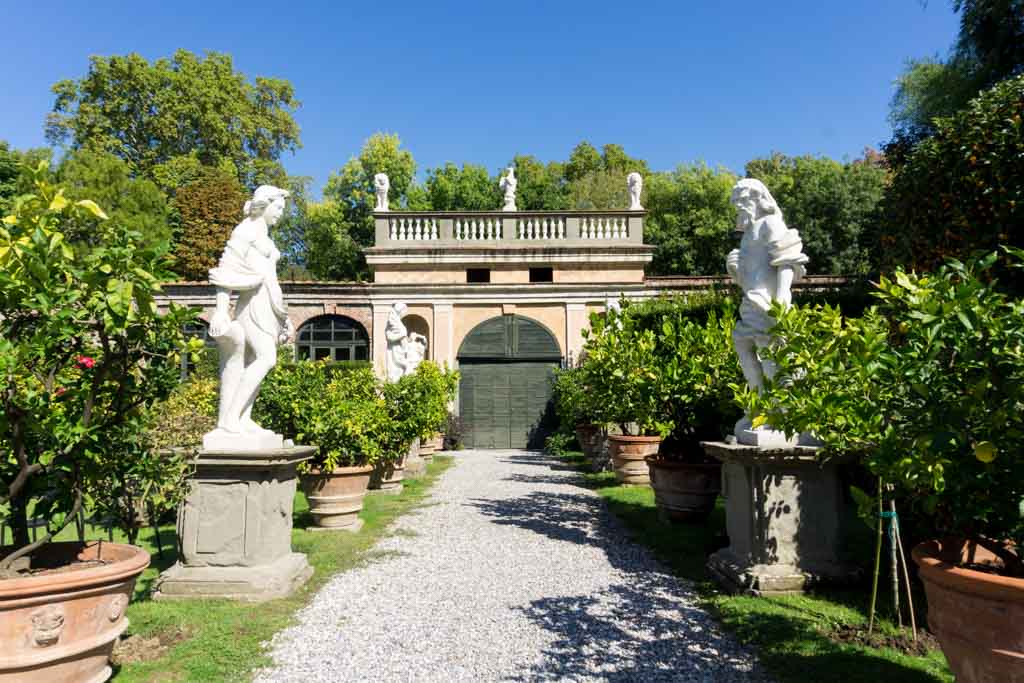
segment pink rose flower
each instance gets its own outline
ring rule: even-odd
[[[79,368],[86,369],[92,369],[95,364],[95,360],[89,356],[81,355],[77,357],[77,364]]]

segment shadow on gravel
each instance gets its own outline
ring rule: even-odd
[[[515,473],[503,478],[503,480],[523,483],[536,484],[556,484],[580,486],[584,483],[583,477],[574,471],[573,474],[567,475],[545,474],[527,474]]]
[[[752,669],[750,663],[732,654],[736,647],[709,628],[712,620],[693,603],[694,597],[680,597],[677,583],[669,576],[656,572],[639,571],[630,576],[630,584],[615,584],[597,594],[541,599],[519,609],[527,618],[553,635],[555,640],[542,652],[544,659],[517,680],[564,680],[597,679],[609,681],[684,681],[765,680],[763,676]]]

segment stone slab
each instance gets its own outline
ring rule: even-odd
[[[254,602],[260,602],[288,596],[312,576],[313,570],[302,553],[291,553],[270,564],[251,567],[190,567],[177,563],[160,575],[152,597],[157,600],[191,599],[198,598],[224,598]]]
[[[285,447],[283,436],[269,431],[257,433],[230,433],[220,429],[209,432],[203,436],[203,449],[210,451],[239,452],[256,452],[268,450],[279,450]]]
[[[345,526],[331,527],[310,526],[305,528],[306,531],[313,532],[349,532],[353,533],[357,532],[363,528],[364,522],[361,518],[357,518],[356,522],[350,525]]]

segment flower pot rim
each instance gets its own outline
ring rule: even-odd
[[[338,467],[328,472],[322,470],[318,468],[312,467],[306,472],[303,473],[299,476],[306,477],[319,477],[340,476],[356,474],[365,474],[373,471],[376,465],[357,465],[355,466]]]
[[[912,557],[919,568],[923,578],[926,578],[955,591],[983,596],[990,599],[1017,602],[1024,602],[1024,578],[1016,578],[960,567],[941,559],[942,542],[937,539],[919,543],[912,551]]]
[[[609,434],[608,436],[609,440],[612,440],[625,442],[648,443],[662,442],[663,438],[659,436],[642,436],[620,435],[615,435]]]
[[[658,455],[650,455],[645,457],[645,461],[658,467],[670,469],[699,468],[710,468],[721,469],[722,463],[694,463],[669,459],[658,457]]]
[[[40,550],[70,550],[75,547],[80,548],[76,558],[96,547],[98,553],[113,552],[121,556],[104,565],[84,567],[70,571],[33,576],[0,579],[0,601],[23,598],[46,593],[61,593],[78,590],[94,585],[116,583],[140,574],[150,563],[150,554],[143,548],[129,544],[97,540],[83,543],[76,541],[54,541],[42,546]]]

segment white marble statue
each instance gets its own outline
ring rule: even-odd
[[[247,451],[283,448],[282,436],[259,426],[250,417],[262,381],[277,361],[277,344],[286,342],[294,330],[288,317],[276,270],[280,253],[269,236],[269,228],[281,219],[289,192],[272,186],[264,185],[257,188],[251,200],[245,203],[243,220],[233,230],[217,266],[209,270],[209,282],[216,287],[216,309],[210,321],[210,335],[218,344],[220,355],[220,389],[217,427],[202,438],[205,450]],[[239,294],[232,314],[229,310],[232,291]]]
[[[643,184],[642,175],[636,172],[632,172],[627,175],[627,183],[630,199],[630,203],[629,210],[643,210],[640,200]]]
[[[613,312],[618,316],[622,313],[621,299],[613,297],[608,297],[605,302],[606,317]],[[620,329],[622,326],[622,319],[616,316],[616,324]]]
[[[501,211],[517,211],[516,202],[516,190],[518,182],[515,176],[515,168],[511,166],[507,168],[506,174],[499,180],[499,186],[504,194],[504,205]]]
[[[748,387],[759,391],[763,389],[765,378],[772,379],[776,370],[774,363],[760,358],[758,351],[772,342],[768,331],[776,322],[768,313],[773,300],[788,306],[792,301],[791,285],[803,277],[808,258],[803,252],[799,231],[787,228],[778,205],[764,184],[757,179],[742,179],[734,186],[730,200],[738,211],[736,230],[742,233],[740,247],[730,252],[726,260],[727,272],[743,291],[740,316],[733,333],[734,344]],[[784,447],[793,443],[781,433],[764,426],[753,429],[750,416],[745,416],[736,424],[735,435],[740,443],[770,447]]]
[[[385,336],[387,344],[386,369],[388,382],[397,382],[406,372],[409,341],[407,328],[402,321],[402,317],[408,307],[402,302],[396,302],[389,313],[385,329]]]
[[[413,374],[424,359],[427,351],[427,341],[426,336],[413,332],[408,335],[408,341],[406,351],[406,363],[405,374],[409,375]]]
[[[390,187],[389,177],[385,173],[381,172],[374,175],[374,184],[376,196],[376,203],[374,211],[385,212],[389,211],[388,195]]]

